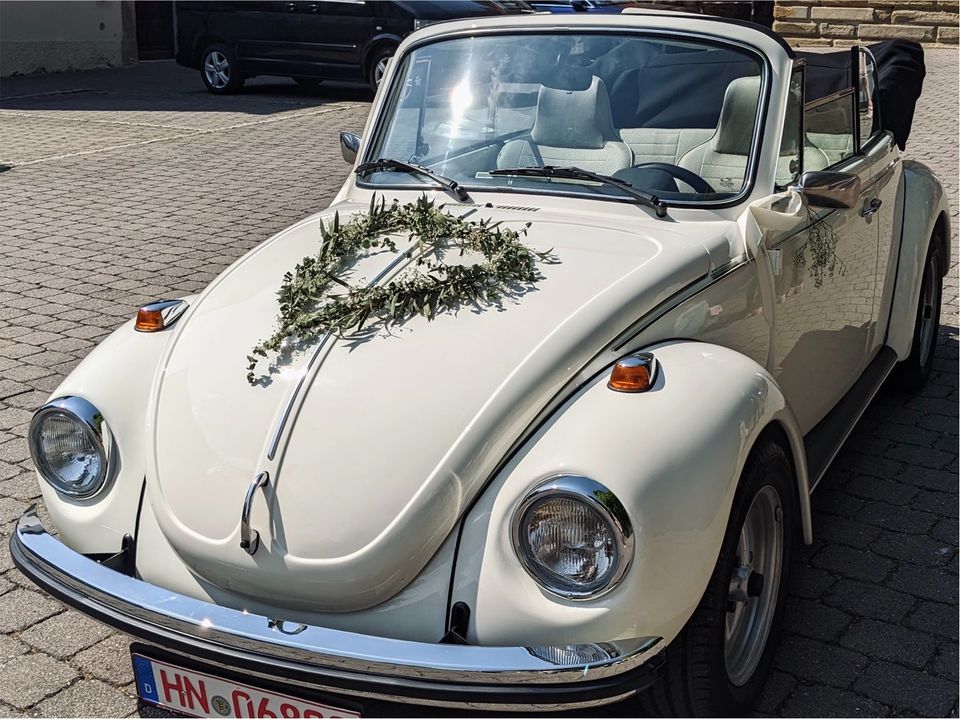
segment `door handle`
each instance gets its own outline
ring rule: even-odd
[[[315,13],[319,11],[320,7],[318,3],[314,2],[313,2],[308,5],[308,6],[311,12]]]
[[[295,11],[297,6],[296,2],[287,2],[285,8],[289,11]]]
[[[882,202],[879,198],[873,198],[866,207],[861,210],[861,217],[866,218],[874,214],[881,208]]]

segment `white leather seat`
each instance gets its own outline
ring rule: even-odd
[[[760,86],[760,76],[748,76],[734,80],[727,86],[716,132],[709,140],[691,150],[680,158],[679,165],[696,173],[705,180],[718,192],[738,192],[743,185],[758,109]],[[823,169],[830,164],[825,152],[808,144],[804,151],[804,171]],[[785,182],[792,178],[790,165],[795,158],[794,152],[779,158],[777,176],[778,181]]]
[[[534,125],[529,137],[507,141],[497,157],[497,168],[536,167],[547,165],[570,166],[603,174],[611,174],[632,165],[633,155],[628,145],[621,140],[613,125],[609,99],[603,82],[595,75],[586,90],[566,90],[544,87],[540,88]]]

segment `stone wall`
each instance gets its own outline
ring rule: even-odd
[[[928,46],[957,46],[959,25],[958,0],[777,0],[774,10],[774,29],[795,45],[847,46],[860,43],[867,44],[893,38],[911,39]]]
[[[44,2],[25,0],[1,0],[0,5],[0,77],[22,74],[116,66],[129,63],[136,60],[136,36],[132,3],[127,0],[60,0]]]

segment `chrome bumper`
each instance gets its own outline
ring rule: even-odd
[[[461,708],[548,710],[563,707],[591,706],[617,701],[649,686],[655,679],[662,642],[656,636],[587,645],[546,647],[498,647],[424,643],[391,639],[284,622],[200,601],[122,574],[66,547],[45,529],[32,506],[20,519],[9,543],[15,564],[30,579],[63,602],[138,639],[207,666],[236,671],[268,683],[344,696],[359,701],[416,703]]]

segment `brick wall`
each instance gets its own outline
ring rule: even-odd
[[[774,10],[774,29],[795,45],[821,45],[844,46],[861,43],[866,44],[893,38],[903,38],[917,41],[929,46],[956,46],[958,42],[958,0],[777,0]]]

